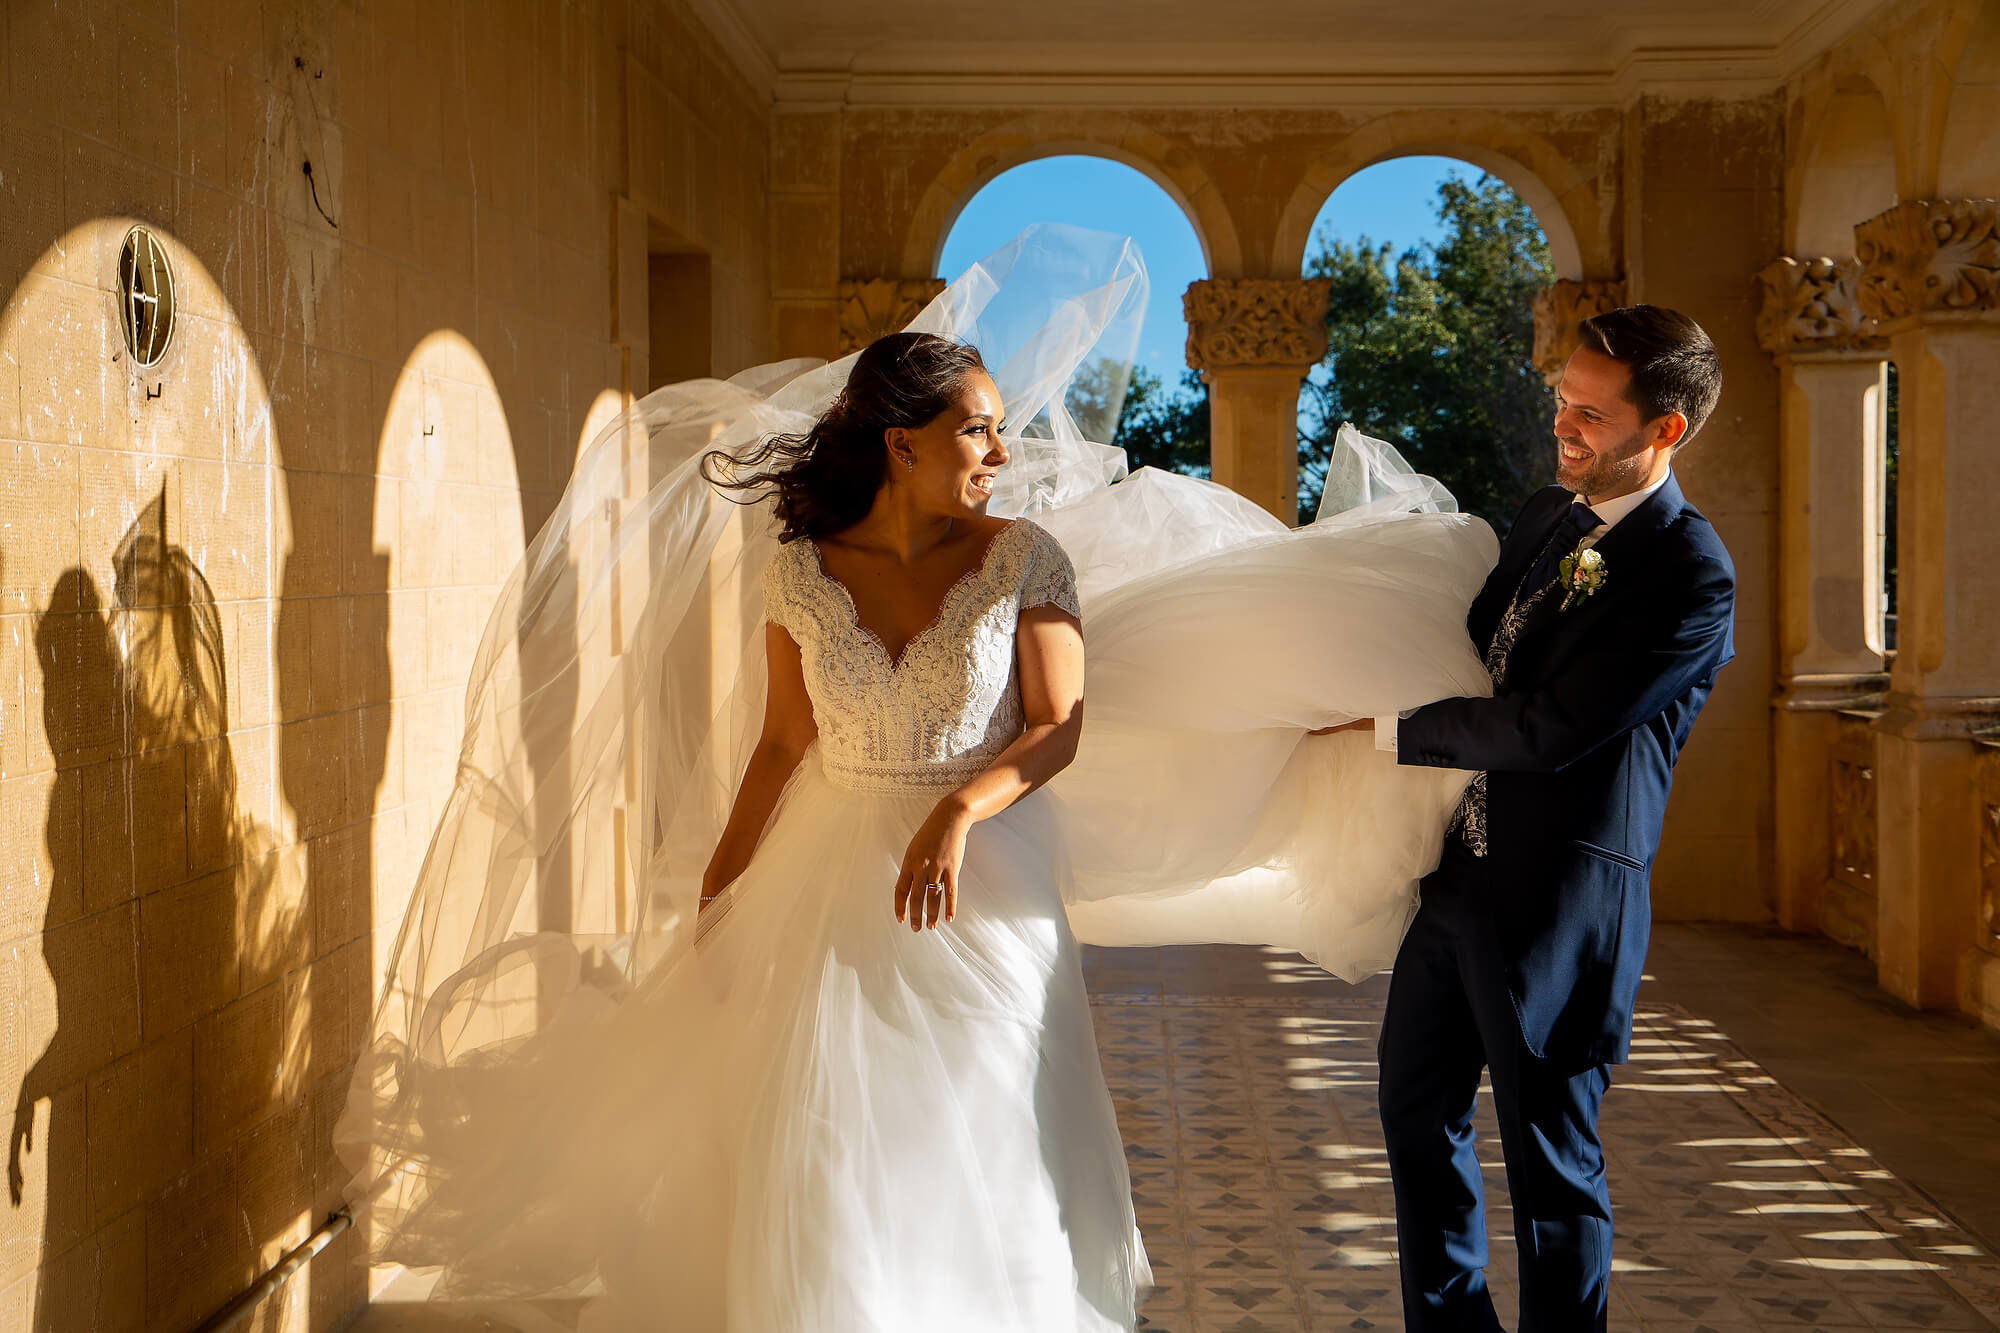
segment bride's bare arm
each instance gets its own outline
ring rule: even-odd
[[[735,881],[748,865],[788,780],[816,736],[816,724],[805,684],[800,649],[790,634],[778,625],[766,623],[768,688],[763,728],[738,790],[727,825],[704,875],[701,893],[704,904]]]
[[[1060,773],[1075,758],[1083,716],[1084,650],[1079,620],[1056,606],[1046,605],[1022,612],[1016,636],[1018,675],[1025,725],[1021,735],[977,776],[939,803],[908,849],[895,891],[896,918],[919,930],[955,916],[959,871],[967,835],[975,822],[997,815]],[[943,883],[943,894],[925,893],[926,884]]]

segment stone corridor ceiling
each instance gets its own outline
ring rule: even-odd
[[[1349,96],[1376,86],[1423,82],[1510,86],[1540,101],[1597,100],[1620,85],[1709,85],[1722,92],[1774,84],[1889,0],[1029,0],[943,8],[932,0],[695,0],[696,7],[745,63],[761,65],[781,98],[832,94],[834,83],[869,100],[945,102],[1039,101],[1063,90],[1093,100],[1141,98],[1151,89],[1202,96],[1204,87],[1235,100],[1295,101],[1321,87]]]

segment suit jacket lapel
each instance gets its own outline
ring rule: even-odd
[[[1652,536],[1665,529],[1677,518],[1686,506],[1685,498],[1676,478],[1670,473],[1665,483],[1638,508],[1619,522],[1596,543],[1596,549],[1603,554],[1607,568],[1615,579],[1616,558],[1640,551]]]
[[[1685,507],[1685,497],[1671,473],[1665,484],[1636,509],[1622,519],[1594,545],[1604,557],[1608,576],[1604,590],[1581,601],[1565,613],[1558,614],[1563,600],[1562,589],[1553,589],[1531,613],[1520,637],[1526,639],[1550,632],[1575,617],[1578,624],[1589,619],[1585,613],[1606,597],[1615,597],[1621,589],[1618,581],[1621,564],[1640,557],[1651,540],[1671,525]]]

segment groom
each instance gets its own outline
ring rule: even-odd
[[[1707,418],[1721,391],[1719,358],[1706,332],[1681,313],[1642,304],[1589,319],[1560,382],[1555,419],[1558,482],[1523,507],[1467,620],[1495,682],[1492,698],[1450,698],[1374,723],[1378,747],[1395,749],[1400,763],[1476,770],[1395,964],[1380,1044],[1380,1107],[1395,1191],[1405,1323],[1412,1330],[1498,1330],[1483,1270],[1488,1260],[1480,1168],[1471,1121],[1482,1069],[1489,1069],[1513,1209],[1522,1331],[1604,1329],[1612,1253],[1611,1212],[1597,1117],[1613,1063],[1625,1061],[1649,932],[1649,882],[1676,760],[1719,669],[1732,657],[1733,567],[1722,542],[1674,481],[1671,461]]]

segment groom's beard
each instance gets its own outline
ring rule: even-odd
[[[1637,433],[1610,446],[1593,450],[1579,438],[1558,436],[1557,483],[1581,497],[1592,501],[1638,489],[1647,466],[1647,451]],[[1563,451],[1568,448],[1585,451],[1589,457],[1573,460]]]

